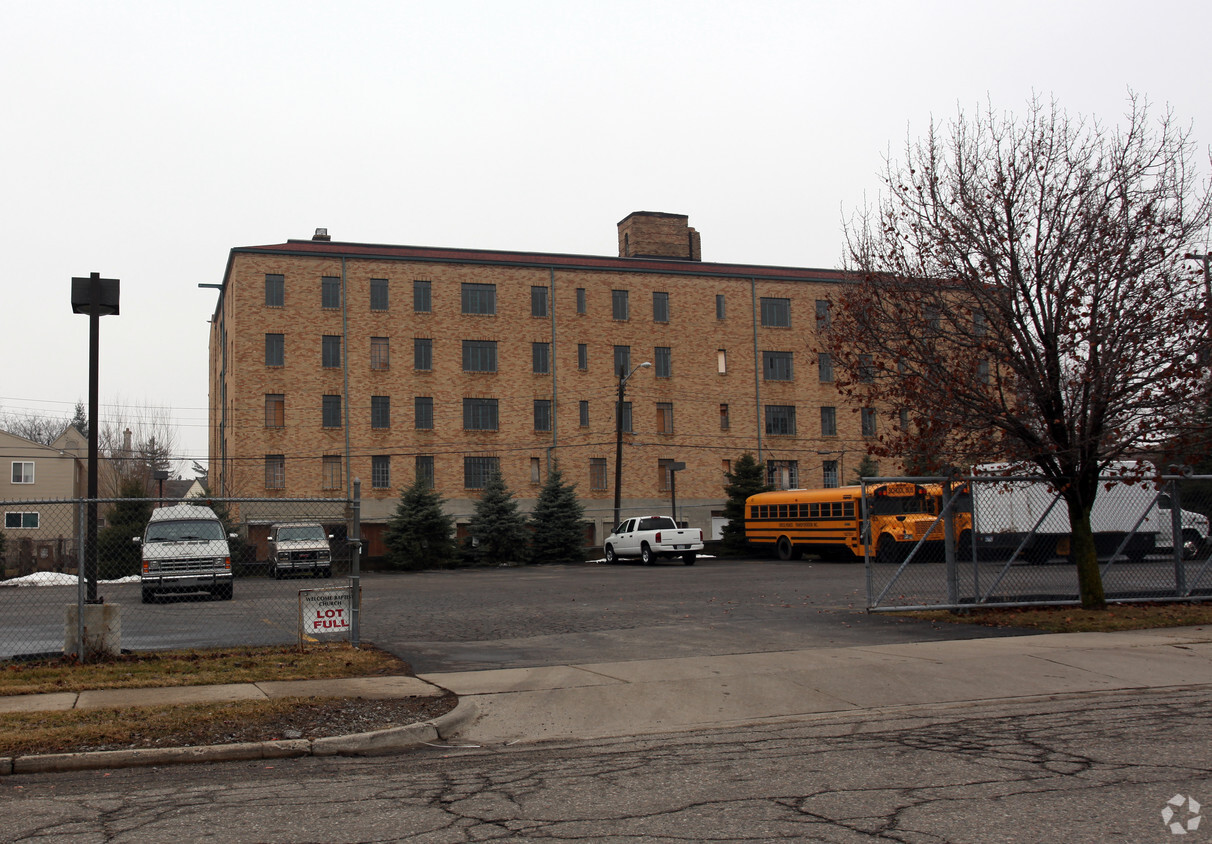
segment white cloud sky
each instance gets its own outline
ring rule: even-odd
[[[88,320],[70,313],[70,278],[95,272],[122,279],[122,314],[101,320],[101,401],[169,408],[187,460],[206,458],[208,324],[217,294],[196,284],[221,282],[229,248],[308,237],[323,225],[336,240],[614,255],[617,221],[636,210],[684,213],[701,234],[704,260],[821,267],[839,264],[842,216],[878,196],[881,159],[936,120],[984,104],[1020,112],[1033,92],[1112,125],[1124,113],[1129,88],[1190,123],[1202,151],[1212,142],[1207,45],[1212,5],[1201,2],[889,2],[764,2],[757,0],[562,2],[23,2],[0,0],[4,119],[0,127],[0,229],[5,255],[0,411],[67,415],[87,394]]]

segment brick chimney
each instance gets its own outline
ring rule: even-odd
[[[688,225],[688,215],[641,211],[632,213],[618,223],[619,257],[655,258],[696,261],[701,261],[701,253],[699,233]]]

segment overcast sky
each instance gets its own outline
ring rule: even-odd
[[[87,394],[88,318],[70,313],[70,278],[96,272],[121,279],[121,315],[101,320],[101,412],[114,405],[165,409],[176,423],[184,459],[206,459],[208,327],[218,292],[196,285],[220,282],[231,247],[278,243],[326,227],[336,241],[616,255],[616,222],[637,209],[687,214],[701,235],[703,260],[814,267],[839,265],[842,218],[879,194],[880,162],[929,125],[985,103],[1021,113],[1032,92],[1056,99],[1067,111],[1118,122],[1130,88],[1192,124],[1205,177],[1212,134],[1208,48],[1212,6],[1204,0],[985,3],[978,0],[810,2],[614,0],[610,2],[254,2],[20,2],[0,0],[2,93],[0,223],[5,259],[0,412],[68,415]]]

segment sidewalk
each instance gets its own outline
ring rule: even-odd
[[[828,713],[1006,700],[1088,692],[1212,685],[1212,628],[1198,627],[1112,633],[1059,634],[621,662],[390,677],[64,693],[0,698],[0,713],[276,698],[287,696],[386,698],[441,695],[448,689],[461,698],[455,710],[433,721],[361,735],[208,747],[31,756],[0,760],[0,774],[26,773],[203,761],[390,753],[457,736],[461,743],[489,746],[514,743],[632,736]]]
[[[421,678],[459,694],[461,702],[475,703],[478,716],[458,729],[460,742],[486,744],[632,736],[825,713],[840,713],[912,705],[952,704],[1099,691],[1146,689],[1212,684],[1212,628],[1174,628],[1110,633],[1055,634],[939,642],[800,650],[796,651],[425,675]]]

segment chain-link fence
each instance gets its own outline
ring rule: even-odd
[[[976,477],[871,479],[864,486],[864,530],[868,536],[866,562],[868,606],[871,610],[956,608],[1075,603],[1080,600],[1077,571],[1072,558],[1068,512],[1063,498],[1041,477]],[[1106,598],[1115,601],[1164,601],[1212,599],[1212,541],[1209,534],[1209,516],[1212,512],[1212,476],[1167,476],[1128,483],[1114,476],[1103,479],[1090,519]],[[893,481],[925,491],[916,497],[912,514],[896,514],[877,500]]]
[[[363,551],[356,499],[218,499],[175,501],[139,499],[85,500],[3,501],[5,518],[0,549],[0,659],[77,653],[87,659],[91,639],[84,623],[111,625],[122,650],[291,643],[299,640],[300,592],[309,588],[356,585]],[[92,512],[98,517],[96,531],[86,529]],[[103,619],[87,607],[107,608]]]

